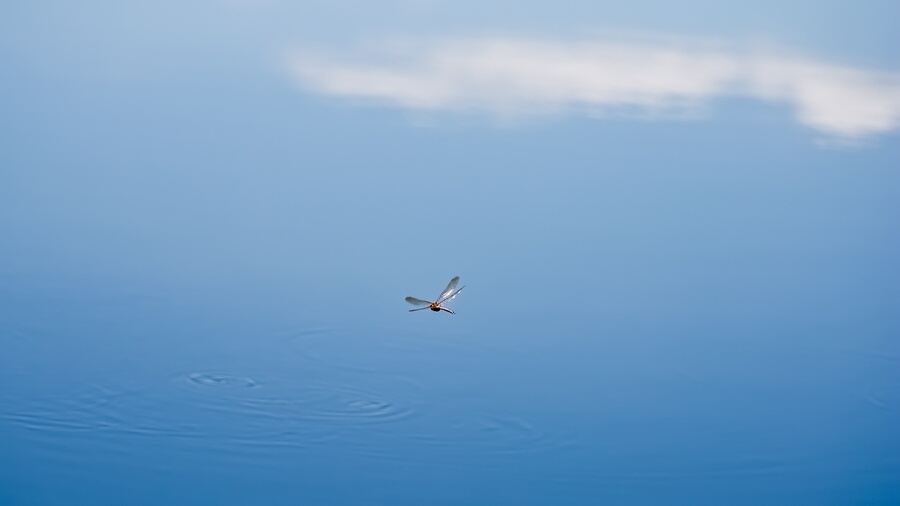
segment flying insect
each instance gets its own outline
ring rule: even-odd
[[[425,306],[409,310],[410,312],[430,309],[435,312],[444,311],[453,314],[457,313],[442,305],[453,299],[465,286],[456,289],[460,278],[456,275],[449,283],[434,302],[424,300],[413,297],[406,297],[405,300],[411,304],[418,306]]]

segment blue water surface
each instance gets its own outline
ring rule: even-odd
[[[5,504],[478,504],[861,503],[890,504],[897,496],[897,348],[847,327],[812,322],[800,325],[677,320],[586,319],[557,323],[523,312],[522,318],[490,323],[469,300],[459,297],[459,315],[407,313],[397,298],[396,317],[375,318],[350,303],[347,318],[310,318],[288,310],[292,299],[282,294],[266,300],[233,294],[195,294],[198,298],[56,286],[53,295],[28,289],[4,293],[2,375],[2,496]]]
[[[227,74],[212,89],[209,74],[170,80],[78,82],[31,73],[2,83],[4,112],[0,173],[0,503],[9,505],[312,504],[555,504],[900,504],[900,270],[900,177],[896,135],[849,149],[819,146],[805,128],[735,101],[713,122],[568,119],[515,127],[466,122],[420,127],[394,111],[352,110],[304,97],[280,81]],[[450,305],[458,314],[411,312],[403,297],[434,298],[455,274],[467,286]]]

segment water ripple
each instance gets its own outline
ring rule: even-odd
[[[509,413],[480,413],[453,423],[448,431],[441,433],[420,434],[412,436],[429,445],[439,447],[475,446],[489,454],[504,455],[519,455],[528,453],[550,451],[565,447],[570,444],[568,440],[557,435],[553,435],[540,429],[525,417]]]
[[[122,390],[92,385],[73,396],[36,399],[0,416],[5,420],[47,437],[67,437],[72,434],[85,433],[93,437],[100,434],[171,438],[185,440],[229,442],[263,446],[304,446],[330,440],[357,428],[397,423],[413,416],[417,412],[405,401],[410,397],[402,393],[391,395],[377,390],[344,383],[313,382],[274,385],[245,376],[215,372],[191,372],[175,376],[171,382],[140,389]],[[399,381],[401,390],[410,386]]]
[[[311,384],[300,387],[284,397],[271,398],[249,399],[242,401],[242,407],[252,409],[258,413],[277,414],[295,422],[305,422],[352,425],[392,422],[407,418],[413,414],[413,409],[386,398],[376,392],[346,385],[328,384]]]

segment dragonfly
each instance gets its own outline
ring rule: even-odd
[[[456,275],[449,283],[434,302],[424,300],[413,297],[406,297],[405,300],[411,304],[418,306],[425,306],[415,309],[408,310],[411,312],[429,309],[436,312],[443,311],[454,314],[455,312],[443,306],[443,304],[453,299],[465,286],[456,289],[460,278]]]

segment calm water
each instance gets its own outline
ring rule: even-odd
[[[452,305],[460,314],[406,313],[404,294],[365,306],[325,309],[318,318],[290,306],[302,303],[304,295],[198,291],[180,294],[62,284],[5,291],[0,319],[3,338],[0,359],[0,503],[9,504],[894,504],[900,497],[898,427],[900,423],[900,349],[891,335],[861,334],[833,322],[790,324],[782,322],[615,318],[577,309],[564,319],[518,313],[502,303],[494,312],[476,308],[484,298],[476,280],[463,278],[469,286]]]
[[[348,1],[0,2],[0,506],[261,505],[900,505],[900,143],[898,113],[898,2],[729,2],[601,2]],[[466,288],[450,306],[457,314],[409,313],[404,297],[432,298],[457,274]]]

